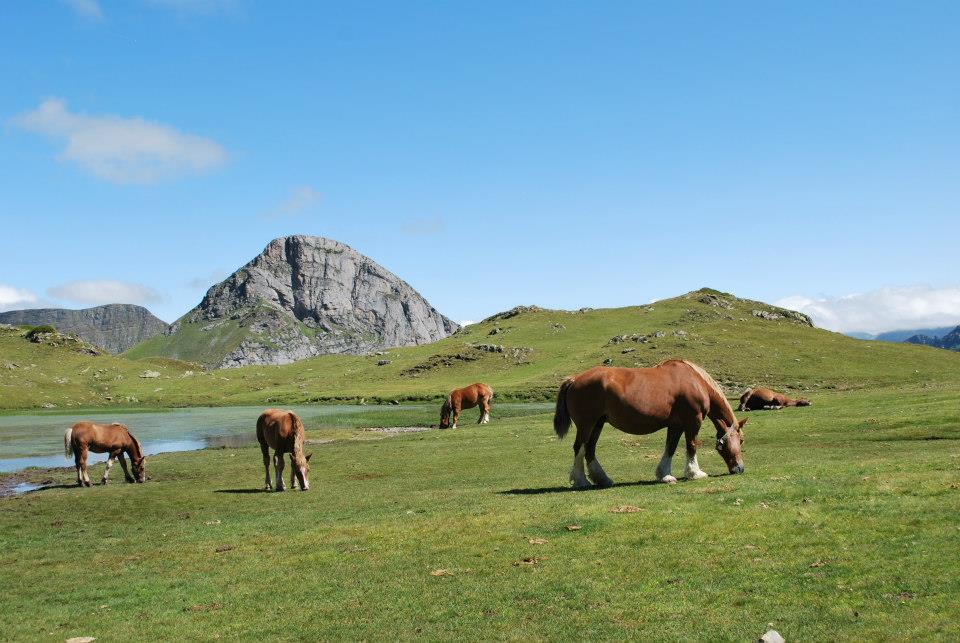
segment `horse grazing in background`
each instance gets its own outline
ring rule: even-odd
[[[440,429],[456,428],[461,410],[481,406],[481,413],[477,424],[488,424],[490,417],[490,402],[493,398],[494,393],[491,387],[482,383],[476,383],[465,387],[452,390],[443,404],[441,410]]]
[[[89,421],[81,421],[66,430],[64,437],[65,457],[74,456],[78,486],[91,486],[87,463],[88,452],[101,453],[110,453],[100,484],[107,484],[110,470],[116,460],[120,461],[127,483],[137,482],[142,484],[145,480],[145,459],[140,443],[129,431],[127,426],[119,423],[108,424],[99,424]],[[130,457],[133,475],[128,470],[124,456],[125,452]]]
[[[301,420],[294,412],[276,409],[268,409],[259,416],[256,427],[256,436],[261,448],[265,470],[265,489],[269,490],[275,488],[271,485],[269,448],[275,449],[273,458],[276,478],[276,491],[285,491],[285,486],[283,480],[284,454],[289,452],[291,465],[290,486],[295,489],[298,481],[303,492],[309,489],[309,460],[312,454],[304,455],[305,430]]]
[[[738,411],[763,410],[778,410],[785,407],[799,407],[812,405],[810,401],[804,398],[794,400],[781,393],[776,392],[767,388],[759,387],[757,388],[749,389],[741,396]]]
[[[686,479],[702,479],[708,475],[700,469],[697,459],[698,434],[703,420],[709,417],[716,429],[716,448],[731,473],[742,473],[744,469],[742,457],[743,427],[747,419],[738,421],[718,384],[699,366],[684,360],[666,360],[651,368],[629,368],[597,367],[565,379],[559,390],[554,421],[555,433],[564,438],[573,420],[577,427],[571,480],[577,489],[589,486],[584,470],[585,459],[591,481],[604,488],[613,484],[596,458],[596,445],[605,423],[634,435],[652,434],[664,427],[668,429],[665,450],[656,471],[656,479],[667,484],[678,481],[671,473],[672,459],[682,434],[686,439]]]

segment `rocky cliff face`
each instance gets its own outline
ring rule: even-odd
[[[212,366],[231,367],[253,364],[282,364],[317,355],[336,353],[364,354],[390,347],[423,344],[441,339],[456,331],[459,326],[439,313],[413,288],[377,263],[339,242],[319,237],[292,236],[273,240],[260,255],[208,291],[200,304],[171,327],[169,336],[192,335],[191,345],[208,347],[219,342],[218,336],[230,335],[240,341],[221,341],[224,351],[199,359],[185,351],[165,353],[171,356],[200,361]],[[197,339],[197,329],[210,340]]]
[[[92,345],[100,347],[113,354],[118,354],[141,342],[167,331],[168,325],[141,306],[122,304],[112,304],[80,310],[60,309],[36,309],[0,312],[0,323],[16,325],[49,325],[64,333],[74,334]]]

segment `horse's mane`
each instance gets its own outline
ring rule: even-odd
[[[452,409],[453,405],[452,398],[452,391],[446,399],[442,405],[441,412],[445,412],[449,413]]]
[[[700,366],[690,361],[683,359],[676,360],[674,359],[668,359],[660,362],[655,366],[659,366],[665,363],[673,361],[683,363],[697,373],[704,381],[717,395],[723,402],[732,417],[734,416],[732,407],[731,407],[721,386]]]
[[[301,467],[305,464],[304,448],[305,442],[305,431],[304,426],[299,416],[292,412],[287,412],[294,425],[294,444],[292,453],[297,465]]]
[[[141,444],[138,439],[131,434],[128,428],[124,425],[120,425],[123,426],[135,447],[137,452],[135,457],[142,458],[143,456],[143,450]]]

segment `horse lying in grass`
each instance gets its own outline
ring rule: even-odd
[[[441,407],[440,429],[452,428],[456,429],[460,413],[464,409],[469,409],[479,405],[482,409],[477,424],[488,424],[490,417],[490,403],[494,393],[491,387],[482,383],[476,383],[469,386],[452,390]]]
[[[738,411],[763,410],[778,410],[785,407],[797,407],[808,406],[812,403],[805,398],[801,398],[794,400],[781,393],[776,392],[767,388],[760,387],[749,389],[741,396]]]
[[[742,456],[743,430],[746,419],[738,421],[718,384],[699,366],[684,360],[667,360],[651,368],[628,368],[596,367],[566,379],[559,389],[554,420],[555,433],[562,439],[573,421],[577,426],[571,481],[577,489],[589,486],[584,470],[585,459],[590,478],[597,486],[606,487],[613,484],[596,458],[596,445],[604,425],[608,423],[625,432],[636,435],[652,434],[664,427],[668,428],[665,449],[656,471],[657,481],[674,484],[677,480],[671,473],[673,457],[681,435],[685,436],[687,460],[685,474],[688,480],[706,478],[697,461],[698,434],[703,420],[709,417],[716,429],[716,448],[732,474],[744,472]]]
[[[65,457],[74,456],[78,486],[91,486],[87,463],[88,452],[101,453],[110,453],[100,484],[107,484],[110,470],[115,461],[119,460],[127,483],[137,482],[142,484],[145,480],[145,459],[140,443],[129,431],[126,425],[117,423],[109,424],[99,424],[88,421],[81,421],[66,430],[64,437]],[[133,475],[128,470],[124,456],[125,452],[130,457]]]
[[[297,481],[303,491],[309,490],[309,460],[312,454],[304,455],[304,441],[305,435],[303,423],[294,412],[275,409],[268,409],[259,416],[256,427],[256,436],[261,448],[265,470],[265,489],[269,490],[275,488],[271,485],[269,448],[275,449],[273,458],[276,478],[275,490],[279,492],[285,490],[283,478],[284,454],[289,452],[291,465],[290,486],[295,490]]]

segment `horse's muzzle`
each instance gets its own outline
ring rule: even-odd
[[[744,471],[744,466],[741,464],[737,464],[736,466],[730,469],[731,474],[742,474]]]

